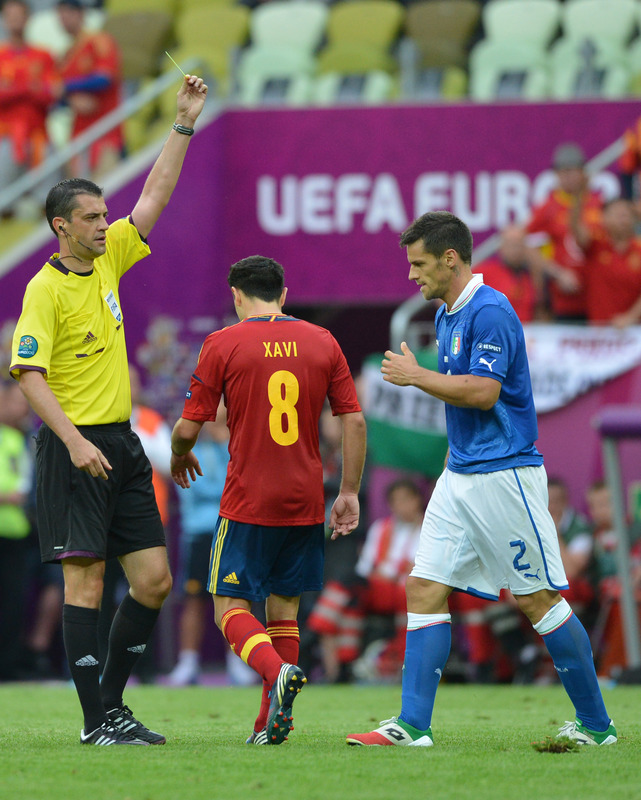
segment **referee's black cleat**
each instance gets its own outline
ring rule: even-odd
[[[107,716],[111,725],[120,731],[130,735],[140,740],[144,743],[152,745],[162,745],[166,743],[166,738],[162,735],[149,729],[133,716],[131,709],[125,705],[107,711]]]
[[[140,740],[133,735],[122,731],[115,727],[110,722],[106,722],[87,735],[83,729],[80,733],[80,743],[100,746],[121,745],[137,745],[148,746],[148,742]]]

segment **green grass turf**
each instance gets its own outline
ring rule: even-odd
[[[641,799],[641,687],[619,687],[605,692],[606,704],[618,727],[619,743],[611,747],[583,747],[578,753],[537,753],[530,744],[555,734],[558,726],[571,717],[571,706],[560,687],[494,687],[443,685],[439,690],[433,723],[436,745],[432,748],[349,748],[343,739],[346,733],[367,731],[399,711],[400,687],[307,686],[295,704],[295,730],[288,741],[278,747],[251,747],[244,745],[257,709],[259,689],[138,687],[127,690],[126,700],[141,719],[167,736],[166,747],[81,747],[77,741],[82,718],[73,688],[24,685],[0,686],[0,799],[13,800],[230,800],[258,797],[299,800],[379,800],[426,798],[430,800],[561,800],[568,798],[602,797],[629,800]]]

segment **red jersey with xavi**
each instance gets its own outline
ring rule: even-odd
[[[237,324],[211,334],[204,342],[183,410],[183,418],[198,421],[215,420],[220,397],[224,396],[230,433],[228,474],[220,506],[220,516],[236,521],[270,526],[319,524],[325,519],[322,465],[319,447],[318,420],[327,397],[334,415],[361,411],[347,362],[337,342],[327,330],[290,316],[273,315],[248,318]]]

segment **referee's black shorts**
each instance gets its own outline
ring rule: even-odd
[[[46,424],[41,425],[36,441],[37,497],[37,520],[42,562],[50,562],[73,556],[81,556],[103,559],[153,547],[165,545],[165,536],[152,485],[152,469],[139,438],[133,431],[129,422],[79,427],[81,434],[99,448],[112,467],[107,480],[89,475],[73,466],[66,446]]]

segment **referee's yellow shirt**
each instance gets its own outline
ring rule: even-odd
[[[106,236],[106,253],[95,259],[91,273],[78,274],[66,269],[55,254],[32,279],[27,286],[23,302],[23,308],[13,337],[11,373],[16,378],[19,370],[36,370],[42,372],[65,413],[75,425],[92,425],[126,421],[131,415],[131,396],[123,319],[118,290],[120,277],[135,263],[149,254],[150,250],[129,219],[119,219],[109,226]]]

